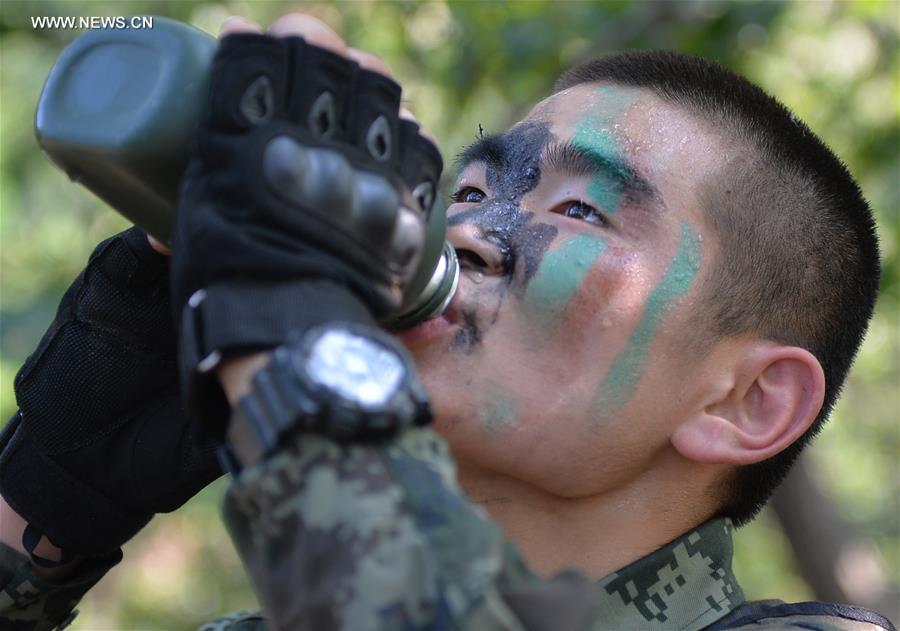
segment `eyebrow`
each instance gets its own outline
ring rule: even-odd
[[[541,158],[540,167],[550,169],[572,177],[594,177],[600,175],[610,178],[619,186],[624,198],[634,203],[649,203],[657,209],[665,209],[665,203],[657,187],[638,172],[635,167],[626,160],[618,156],[610,155],[569,141],[567,142],[552,142],[547,145]],[[471,164],[481,162],[496,169],[501,168],[508,160],[508,149],[502,134],[493,134],[479,139],[464,149],[455,160],[456,167],[461,171]]]
[[[501,134],[492,134],[488,135],[484,135],[461,151],[456,157],[454,162],[457,169],[461,171],[471,164],[478,162],[482,162],[494,168],[500,167],[503,163],[507,152],[503,135]]]

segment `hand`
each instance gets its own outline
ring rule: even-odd
[[[198,448],[183,412],[177,386],[176,339],[168,296],[168,258],[154,250],[144,233],[134,227],[101,243],[91,256],[87,267],[63,296],[53,323],[15,378],[15,388],[20,410],[0,435],[0,494],[17,513],[67,554],[93,555],[113,551],[139,530],[156,512],[173,511],[221,473],[212,448]]]
[[[214,376],[223,359],[272,348],[285,340],[290,331],[333,320],[348,320],[366,324],[398,307],[422,249],[426,216],[432,205],[441,167],[440,154],[409,116],[399,114],[400,87],[386,75],[386,65],[374,56],[351,49],[327,26],[308,16],[291,14],[276,21],[265,36],[247,21],[229,20],[213,65],[210,103],[183,186],[173,238],[174,263],[173,302],[188,305],[182,310],[182,379],[191,410],[217,438],[221,438],[229,406]]]
[[[393,78],[392,71],[386,62],[374,54],[348,47],[342,38],[329,27],[311,16],[296,13],[286,15],[271,25],[268,33],[282,37],[291,36],[301,36],[309,43],[347,57],[358,63],[360,67]],[[228,400],[232,405],[248,391],[249,383],[254,373],[264,366],[270,353],[264,352],[231,359],[223,363],[218,370],[218,376],[222,383]],[[261,29],[258,25],[244,18],[231,16],[222,26],[220,36],[238,33],[260,33]],[[400,107],[398,118],[419,124],[413,113],[406,107]],[[436,146],[438,142],[431,133],[421,127],[418,132],[423,138]],[[167,247],[150,236],[151,245],[159,252],[170,253]]]

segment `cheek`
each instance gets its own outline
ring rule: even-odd
[[[593,235],[582,234],[571,237],[564,241],[556,248],[546,253],[536,272],[527,285],[522,303],[524,313],[535,328],[545,331],[555,329],[574,296],[581,292],[586,278],[594,265],[606,248],[605,241]]]
[[[606,378],[595,396],[595,407],[608,413],[613,413],[621,409],[629,400],[640,382],[650,355],[650,348],[665,322],[668,313],[689,290],[699,269],[702,256],[699,239],[689,224],[685,223],[681,226],[679,249],[662,278],[656,283],[647,295],[640,317],[633,328],[625,347],[616,358]]]
[[[589,271],[577,293],[572,299],[559,321],[558,335],[571,333],[570,337],[591,338],[599,334],[619,331],[626,326],[633,313],[640,308],[646,291],[646,283],[638,255],[633,251],[616,246],[608,249]],[[610,341],[607,337],[603,345],[609,345]]]
[[[520,304],[510,306],[519,322],[520,344],[543,361],[575,366],[582,378],[596,373],[608,364],[609,353],[617,349],[623,330],[630,329],[634,315],[640,308],[647,289],[640,258],[634,251],[617,246],[609,246],[592,235],[586,238],[582,235],[566,242],[560,247],[548,253]]]
[[[478,413],[475,394],[480,384],[480,378],[472,369],[461,362],[444,360],[432,362],[427,368],[423,366],[419,371],[419,375],[428,394],[434,419],[434,428],[449,440],[452,434],[464,428]]]

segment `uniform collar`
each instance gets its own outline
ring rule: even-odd
[[[744,602],[745,598],[731,567],[733,551],[731,520],[717,517],[687,532],[675,540],[599,581],[600,602],[595,619],[601,628],[616,629],[659,629],[698,630],[711,624]]]

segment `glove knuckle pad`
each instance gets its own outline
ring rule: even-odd
[[[366,216],[358,217],[355,213],[358,205],[377,201],[370,195],[360,195],[360,182],[365,180],[365,175],[356,172],[341,152],[324,148],[305,148],[297,139],[284,135],[278,135],[269,142],[264,151],[262,162],[264,179],[272,194],[292,205],[291,213],[297,215],[302,229],[303,214],[313,214],[352,230],[356,227],[353,223],[359,219],[368,220]],[[382,183],[383,196],[392,195],[391,199],[396,200],[397,196],[389,186]],[[290,223],[295,223],[288,218],[284,218]]]
[[[398,214],[398,218],[392,238],[390,249],[392,266],[397,273],[403,274],[403,281],[408,280],[407,274],[411,273],[411,267],[420,253],[422,243],[424,239],[424,224],[420,215],[406,208],[401,208]]]
[[[364,172],[357,174],[354,184],[352,219],[361,237],[369,238],[373,243],[383,247],[388,244],[392,234],[397,214],[399,198],[393,187],[382,177]]]

